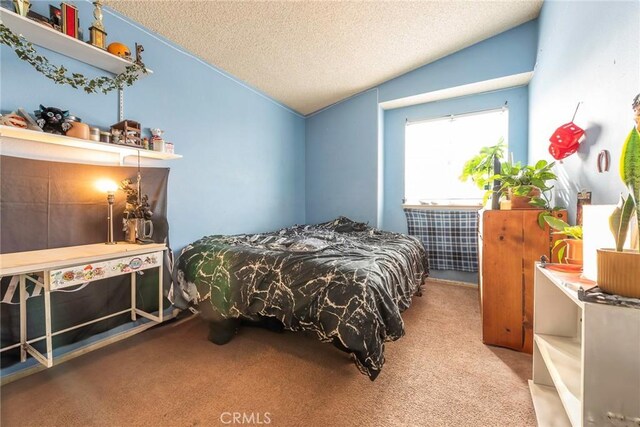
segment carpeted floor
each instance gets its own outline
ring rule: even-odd
[[[1,426],[186,426],[245,425],[302,426],[534,426],[535,420],[526,380],[531,376],[531,359],[529,355],[485,346],[480,342],[480,322],[477,291],[470,288],[428,282],[423,297],[416,297],[411,308],[405,313],[406,337],[386,345],[386,365],[375,383],[360,374],[346,354],[301,333],[274,333],[263,329],[245,328],[227,345],[219,347],[207,341],[207,326],[198,319],[157,328],[5,386],[1,390]]]

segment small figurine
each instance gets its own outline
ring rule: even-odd
[[[151,128],[150,130],[153,136],[152,137],[151,141],[153,145],[153,150],[155,151],[164,152],[165,148],[164,140],[163,140],[162,136],[165,132],[159,128]]]
[[[69,115],[68,110],[64,111],[54,107],[45,107],[40,104],[40,109],[34,112],[37,118],[37,123],[44,132],[55,134],[64,135],[71,128],[71,124],[66,120]]]
[[[142,52],[144,52],[144,48],[142,44],[135,43],[135,48],[136,54],[135,63],[141,67],[144,67],[144,64],[142,60]]]
[[[149,139],[146,137],[145,136],[142,140],[142,142],[143,148],[148,150],[149,148]]]
[[[122,131],[118,129],[111,129],[112,139],[112,143],[116,144],[120,144],[122,143],[121,140]]]
[[[153,136],[152,138],[153,140],[162,139],[162,135],[163,135],[165,131],[164,131],[159,128],[151,128],[150,130]]]

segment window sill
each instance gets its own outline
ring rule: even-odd
[[[404,209],[412,209],[435,210],[479,210],[483,208],[480,204],[476,205],[449,204],[403,204],[402,207]]]

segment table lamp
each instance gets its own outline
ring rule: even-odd
[[[106,244],[116,244],[114,239],[113,226],[113,205],[115,198],[115,192],[118,188],[118,184],[111,180],[105,179],[97,182],[96,185],[99,190],[103,192],[107,193],[108,211],[107,221],[108,223],[108,231]]]

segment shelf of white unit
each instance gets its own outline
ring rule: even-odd
[[[49,144],[74,148],[113,153],[118,153],[121,157],[136,156],[139,154],[141,158],[164,160],[180,159],[183,156],[177,154],[160,152],[130,146],[92,141],[65,136],[13,127],[0,125],[0,144],[5,141],[10,140],[18,140],[22,143],[36,143]]]
[[[613,425],[612,420],[625,421],[619,425],[629,425],[640,422],[640,326],[640,309],[580,301],[577,291],[581,286],[590,286],[577,275],[558,273],[535,266],[533,378],[529,385],[539,427]]]
[[[534,339],[555,386],[556,391],[572,425],[580,425],[581,417],[581,348],[579,342],[570,338],[541,334],[535,334]]]
[[[529,380],[529,386],[539,426],[560,427],[571,427],[571,423],[567,417],[564,410],[563,405],[555,388],[550,386],[540,385],[536,384]]]
[[[17,14],[7,9],[0,7],[0,21],[15,33],[21,35],[28,41],[34,44],[56,52],[114,74],[119,74],[125,71],[126,67],[132,65],[133,63],[87,43],[69,36],[52,28]],[[148,68],[146,73],[153,73]],[[141,73],[142,78],[145,73]]]

